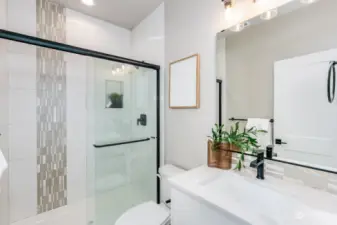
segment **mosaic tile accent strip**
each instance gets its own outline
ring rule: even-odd
[[[66,65],[63,52],[44,48],[37,48],[37,183],[38,187],[37,194],[37,210],[38,214],[42,213],[67,205],[67,149],[66,98]],[[64,43],[66,40],[65,32],[66,28],[65,8],[61,5],[47,0],[37,0],[37,37]]]
[[[37,10],[36,9],[37,23],[37,37],[57,42],[66,43],[66,8],[62,4],[48,0],[36,0],[36,4]]]

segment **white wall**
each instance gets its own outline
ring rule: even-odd
[[[67,64],[66,73],[67,91],[66,95],[67,103],[66,107],[67,119],[67,180],[68,184],[67,189],[68,199],[67,197],[69,209],[64,211],[64,215],[58,217],[59,211],[51,215],[60,220],[65,224],[70,223],[68,218],[77,218],[77,224],[82,225],[86,224],[86,204],[84,204],[86,198],[87,174],[87,142],[87,123],[86,123],[88,114],[87,111],[87,71],[87,57],[78,55],[65,53],[65,60]]]
[[[0,40],[0,103],[2,110],[0,110],[0,134],[1,132],[0,141],[0,148],[8,161],[8,111],[9,105],[8,107],[9,86],[8,75],[6,71],[6,41]],[[3,175],[0,181],[0,224],[7,224],[9,219],[9,205],[8,197],[9,193],[8,186],[8,169]],[[7,9],[7,0],[0,0],[0,29],[6,29]]]
[[[6,54],[8,79],[9,81],[9,93],[8,100],[9,110],[8,133],[9,161],[9,222],[12,223],[32,216],[36,214],[37,204],[37,184],[36,180],[37,170],[36,158],[37,154],[37,150],[36,113],[36,47],[14,42],[9,44]],[[21,1],[23,0],[15,0],[11,1],[7,1],[7,30],[16,31],[31,35],[36,35],[36,15],[35,0]],[[21,18],[16,15],[20,14]],[[27,19],[22,20],[22,17]],[[16,7],[19,5],[23,7]]]
[[[216,114],[217,107],[216,82],[216,33],[235,25],[237,23],[250,18],[268,9],[284,4],[291,0],[265,1],[260,4],[254,4],[249,1],[238,1],[236,7],[224,13],[223,6],[219,0],[165,0],[165,7],[166,38],[165,43],[165,64],[168,69],[168,63],[195,53],[199,53],[201,57],[201,107],[197,110],[170,110],[166,102],[165,107],[165,111],[166,137],[165,141],[166,159],[167,162],[176,164],[185,168],[192,168],[207,162],[207,148],[206,141],[213,125],[217,121]],[[168,85],[165,85],[166,101],[168,93]],[[166,68],[166,82],[168,82],[168,71]],[[217,76],[220,77],[225,75],[223,73]],[[220,71],[224,71],[223,67]]]
[[[168,85],[165,86],[166,101],[165,108],[166,139],[165,140],[166,162],[175,164],[187,169],[206,163],[207,150],[207,136],[216,120],[216,74],[215,70],[216,62],[216,33],[221,30],[221,20],[223,17],[222,7],[219,0],[167,0],[165,3],[165,20],[166,24],[165,59],[166,71],[165,76],[167,85],[168,83],[168,63],[199,52],[201,59],[200,72],[201,90],[201,100],[200,109],[169,109],[167,102],[168,96]]]
[[[7,0],[0,0],[0,29],[4,29],[6,28],[7,14]]]
[[[6,50],[6,42],[0,39],[0,105],[2,106],[0,112],[0,134],[1,132],[0,141],[0,147],[2,152],[8,161],[8,151],[9,147],[8,134],[9,127],[8,126],[9,120],[8,122],[9,112],[9,80],[7,71]],[[9,219],[9,203],[8,199],[9,195],[8,184],[9,186],[8,170],[6,170],[3,175],[0,181],[0,224],[7,224]]]
[[[86,210],[83,201],[86,196],[86,163],[87,154],[92,157],[92,152],[86,152],[87,145],[86,140],[88,139],[86,127],[87,117],[87,86],[91,84],[86,76],[90,73],[86,57],[65,53],[67,64],[67,124],[68,136],[67,142],[68,148],[67,152],[68,162],[68,207],[36,216],[36,196],[37,192],[36,181],[36,114],[35,109],[36,94],[35,79],[36,62],[35,46],[13,43],[7,52],[3,40],[0,44],[0,56],[1,60],[0,65],[0,102],[2,106],[8,105],[12,113],[9,121],[9,110],[0,110],[0,133],[4,133],[0,140],[0,146],[6,150],[10,148],[10,152],[5,151],[5,154],[10,156],[10,191],[6,191],[7,183],[6,175],[2,182],[3,191],[0,197],[0,224],[5,225],[9,223],[9,214],[11,223],[18,221],[16,225],[39,222],[40,220],[41,224],[58,222],[62,224],[70,223],[86,224]],[[130,57],[131,49],[131,31],[116,26],[71,10],[67,10],[67,43],[81,47],[126,57]],[[2,10],[8,12],[7,23],[9,30],[36,36],[36,0],[10,0],[5,8],[2,8],[7,1],[0,0],[0,29],[4,26],[6,17]],[[10,199],[10,213],[8,207],[8,199]],[[18,129],[21,123],[22,129]],[[24,117],[22,112],[26,112]]]
[[[37,103],[36,72],[36,47],[17,43],[12,43],[10,49],[7,54],[8,71],[10,84],[9,95],[9,165],[10,171],[9,176],[10,186],[10,219],[12,223],[28,217],[35,215],[37,206],[37,184],[36,180],[37,168],[36,162],[37,150],[37,138],[36,107]],[[21,62],[18,68],[18,62]]]
[[[131,49],[131,33],[129,30],[119,27],[107,22],[88,16],[70,9],[67,9],[66,15],[67,17],[67,42],[68,44],[93,50],[124,57],[130,57]]]
[[[33,36],[36,36],[36,0],[7,0],[7,29],[11,31],[17,32]],[[26,19],[21,19],[24,18]]]
[[[165,6],[163,2],[158,8],[147,17],[136,27],[132,31],[131,35],[132,57],[138,60],[146,61],[147,62],[160,65],[164,64],[164,58],[165,28],[164,13]]]
[[[165,11],[165,6],[163,2],[159,7],[146,18],[136,27],[132,31],[131,36],[132,58],[161,66],[161,77],[160,87],[161,91],[160,95],[161,103],[161,121],[160,119],[161,127],[161,141],[160,145],[161,149],[161,165],[164,161],[164,143],[165,139],[164,118],[164,96],[165,92],[164,87],[165,78],[164,80],[165,50],[165,19],[164,15]]]

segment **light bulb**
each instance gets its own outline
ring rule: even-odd
[[[311,4],[316,2],[319,0],[299,0],[302,2],[300,3],[307,4]]]
[[[247,22],[242,22],[244,23],[240,23],[230,28],[231,31],[235,32],[239,32],[241,31],[248,26],[249,26],[249,23]]]
[[[229,9],[233,7],[235,3],[235,0],[222,0],[222,1],[224,5],[225,9]]]
[[[88,6],[94,6],[95,4],[94,0],[82,0],[82,3]]]
[[[277,9],[271,9],[273,10],[269,10],[265,12],[262,14],[261,14],[260,18],[264,20],[270,20],[276,17],[278,13]]]

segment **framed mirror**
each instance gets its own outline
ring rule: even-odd
[[[200,58],[199,53],[191,56],[178,60],[174,62],[170,63],[169,70],[169,107],[172,109],[196,109],[200,107]]]
[[[238,118],[242,127],[248,126],[244,120],[257,118],[273,120],[273,129],[267,130],[270,137],[263,146],[273,145],[274,159],[337,171],[337,100],[333,98],[335,94],[336,79],[334,73],[337,69],[337,31],[330,27],[336,27],[335,12],[337,1],[327,0],[308,5],[303,4],[299,1],[293,1],[282,6],[277,9],[278,15],[267,21],[260,15],[247,21],[248,26],[240,32],[230,29],[218,34],[218,40],[219,48],[225,49],[225,58],[223,62],[225,66],[226,100],[226,118]]]

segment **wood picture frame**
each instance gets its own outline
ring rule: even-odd
[[[200,108],[200,54],[195,54],[190,56],[189,56],[170,63],[169,66],[169,108],[174,109],[196,109]]]

